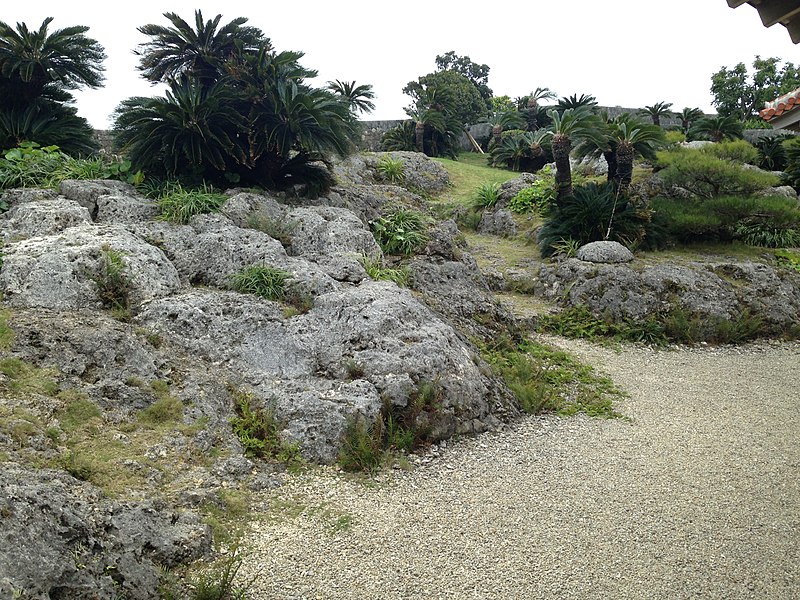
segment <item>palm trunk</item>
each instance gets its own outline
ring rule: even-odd
[[[660,116],[656,114],[655,113],[652,117],[653,124],[657,126],[660,126]]]
[[[495,125],[492,129],[492,135],[495,146],[500,144],[501,140],[502,129],[503,129],[501,125]]]
[[[415,128],[415,134],[416,150],[421,153],[424,153],[424,136],[425,126],[423,122],[417,121]]]
[[[617,180],[617,176],[618,168],[617,155],[615,151],[611,150],[602,153],[607,162],[608,167],[607,180],[610,183]]]
[[[571,141],[568,136],[561,134],[555,134],[552,139],[552,150],[556,167],[556,174],[555,178],[557,189],[557,203],[562,204],[568,197],[572,196],[573,192],[571,174],[571,167],[569,157],[571,149]]]
[[[622,141],[618,144],[616,153],[617,167],[617,182],[621,193],[625,193],[630,185],[632,179],[632,175],[634,152],[633,146],[627,142]]]

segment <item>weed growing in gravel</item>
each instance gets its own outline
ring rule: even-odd
[[[358,471],[372,474],[377,471],[390,459],[401,453],[408,452],[426,443],[430,434],[430,421],[440,409],[441,399],[441,390],[436,382],[422,381],[408,399],[406,406],[397,406],[386,400],[373,424],[368,425],[363,417],[350,419],[344,434],[338,460],[339,465],[346,471]]]
[[[580,363],[566,353],[529,341],[518,344],[506,339],[500,339],[492,348],[482,347],[482,354],[496,373],[501,376],[517,398],[524,411],[533,414],[545,411],[552,411],[564,416],[572,415],[581,412],[593,417],[611,418],[621,416],[613,409],[613,400],[622,397],[622,393],[608,378],[597,375],[591,367]]]

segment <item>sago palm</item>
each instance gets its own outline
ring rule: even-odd
[[[92,88],[101,87],[103,80],[102,62],[105,58],[104,49],[97,41],[85,35],[89,28],[84,26],[74,26],[49,32],[49,26],[54,18],[50,17],[44,20],[38,30],[30,30],[25,23],[17,23],[16,30],[0,20],[0,77],[7,79],[10,90],[0,98],[0,106],[7,107],[13,105],[24,108],[45,92],[48,86],[61,90],[73,90],[84,86]]]
[[[490,160],[493,167],[502,165],[514,171],[533,171],[545,163],[548,149],[548,141],[551,135],[549,131],[539,129],[535,132],[510,132],[502,137],[500,142],[492,147]]]
[[[172,23],[172,27],[150,24],[137,28],[140,32],[150,37],[151,41],[142,44],[134,53],[141,57],[139,68],[145,78],[152,82],[167,82],[185,74],[197,79],[204,85],[212,85],[222,72],[224,62],[235,55],[255,51],[263,44],[268,41],[260,29],[245,25],[247,18],[239,17],[220,27],[221,15],[204,22],[201,10],[196,10],[194,28],[175,13],[169,12],[163,15]]]
[[[650,117],[654,125],[661,126],[661,117],[670,117],[673,113],[669,110],[673,103],[659,102],[651,106],[646,106],[639,113]]]
[[[602,138],[601,123],[599,118],[591,113],[589,108],[584,107],[577,109],[569,108],[560,113],[554,108],[547,113],[552,120],[550,134],[552,138],[551,145],[556,168],[557,202],[562,202],[573,194],[570,159],[570,155],[573,141],[583,138]]]
[[[524,128],[526,124],[526,120],[520,112],[516,110],[508,110],[504,111],[495,111],[491,113],[488,122],[492,127],[492,140],[494,145],[499,144],[502,132],[509,129],[517,129]]]
[[[353,113],[368,113],[375,109],[375,104],[371,101],[376,98],[371,85],[356,85],[355,81],[350,82],[346,81],[343,82],[338,80],[327,82],[327,89],[339,96],[346,101]]]
[[[636,154],[650,159],[655,158],[655,151],[663,146],[666,140],[663,129],[657,125],[638,122],[631,118],[623,118],[615,121],[611,130],[611,136],[612,144],[615,148],[616,166],[616,175],[615,180],[621,192],[626,192],[632,180],[633,164]]]
[[[743,138],[743,130],[742,123],[734,116],[724,116],[718,115],[714,117],[708,117],[698,120],[689,131],[688,137],[692,139],[708,139],[714,142],[720,142],[726,139],[734,140]]]
[[[694,108],[684,107],[682,111],[676,115],[681,120],[681,128],[684,134],[687,134],[692,125],[697,119],[701,118],[705,115],[700,108]]]

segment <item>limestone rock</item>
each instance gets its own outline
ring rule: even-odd
[[[517,195],[520,191],[529,187],[541,178],[537,174],[526,172],[515,178],[504,182],[500,187],[496,209],[506,208],[509,201]]]
[[[788,199],[797,200],[799,196],[792,186],[783,186],[770,187],[755,193],[755,195],[763,197],[784,197]]]
[[[630,250],[618,242],[614,241],[598,241],[586,244],[578,249],[576,257],[580,260],[596,263],[623,263],[632,261],[634,257]]]
[[[133,186],[125,182],[114,180],[65,180],[60,184],[59,189],[60,194],[69,199],[77,202],[88,209],[94,220],[98,212],[97,200],[101,196],[119,194],[126,196],[136,196],[137,192]]]
[[[4,250],[4,262],[0,277],[0,288],[10,306],[47,308],[61,310],[71,310],[101,306],[96,280],[101,273],[104,252],[111,250],[118,252],[124,265],[123,274],[128,283],[130,301],[135,305],[150,299],[174,293],[180,286],[179,274],[161,250],[149,244],[140,237],[117,225],[84,225],[67,229],[59,235],[33,238],[7,245]]]
[[[478,233],[498,236],[503,237],[514,237],[517,233],[517,226],[510,211],[504,209],[484,211],[477,229]]]
[[[0,235],[5,242],[22,239],[52,235],[74,226],[82,225],[91,223],[91,217],[88,210],[76,202],[60,197],[53,197],[24,202],[15,202],[11,209],[0,216]]]

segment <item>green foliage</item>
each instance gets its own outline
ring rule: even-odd
[[[401,183],[404,179],[405,162],[399,158],[396,159],[389,156],[383,156],[379,161],[376,168],[381,178],[392,183]]]
[[[771,135],[760,138],[755,144],[758,154],[758,160],[756,165],[765,170],[772,171],[781,171],[785,169],[787,165],[787,156],[785,148],[785,142],[792,136],[780,135]]]
[[[139,420],[144,423],[155,426],[172,423],[178,423],[182,420],[184,409],[184,405],[179,399],[166,394],[160,397],[148,407],[139,412]]]
[[[743,132],[742,123],[733,116],[724,116],[720,115],[715,117],[704,117],[695,122],[689,130],[686,137],[691,140],[709,140],[715,142],[720,142],[726,139],[731,140],[743,138]]]
[[[750,240],[745,243],[770,244],[780,241],[791,241],[800,227],[800,210],[792,199],[776,197],[757,198],[751,197],[725,196],[703,201],[694,201],[660,198],[653,199],[652,206],[670,238],[682,243],[709,241],[729,242],[737,239]]]
[[[486,116],[488,106],[479,91],[469,78],[457,72],[450,70],[441,70],[421,77],[407,84],[402,91],[413,99],[414,110],[419,110],[421,103],[427,105],[429,90],[435,90],[437,103],[440,111],[451,117],[462,126],[469,123],[475,123]]]
[[[237,415],[230,420],[232,430],[241,443],[247,456],[273,459],[296,466],[303,463],[298,443],[290,443],[283,439],[280,434],[286,424],[276,418],[274,405],[268,405],[261,409],[251,407],[253,400],[252,395],[232,388],[231,392],[234,400],[234,409]]]
[[[6,381],[0,381],[0,390],[7,390],[14,393],[23,395],[34,394],[50,396],[55,396],[58,391],[58,385],[53,378],[55,374],[51,370],[37,368],[31,364],[20,359],[11,357],[0,359],[0,374],[5,375]]]
[[[9,319],[11,315],[10,311],[2,309],[0,309],[0,351],[9,350],[14,341],[15,337],[13,329],[9,326]],[[0,267],[2,266],[2,262],[0,260]]]
[[[151,40],[139,47],[140,70],[149,81],[167,83],[168,90],[164,97],[151,98],[135,97],[123,101],[116,111],[115,131],[119,148],[128,153],[135,167],[162,178],[181,177],[193,185],[205,180],[219,186],[234,184],[253,185],[311,195],[323,194],[334,182],[326,157],[332,153],[344,156],[353,149],[357,131],[353,100],[364,100],[368,86],[353,86],[353,97],[345,97],[345,89],[314,88],[306,82],[316,76],[316,72],[300,66],[301,52],[276,52],[261,30],[243,25],[248,21],[241,17],[220,28],[220,16],[204,23],[201,12],[196,10],[194,27],[173,13],[165,13],[172,26],[147,25],[139,29]]]
[[[236,291],[258,295],[269,300],[279,301],[286,299],[286,282],[292,274],[283,270],[262,266],[252,266],[245,269],[233,277],[232,286]]]
[[[769,223],[759,222],[750,223],[742,221],[737,224],[734,231],[736,238],[748,245],[761,247],[776,248],[796,247],[800,246],[800,220],[797,224],[799,229],[785,228],[775,226],[771,226]]]
[[[761,130],[772,129],[772,126],[767,122],[761,118],[752,118],[742,121],[742,126],[744,130]]]
[[[381,140],[381,149],[385,151],[415,151],[415,124],[413,120],[408,120],[402,122],[397,126],[387,131],[383,136]]]
[[[759,152],[757,148],[745,140],[741,139],[740,140],[724,141],[703,146],[700,150],[721,159],[744,164],[749,164],[754,165],[758,163],[759,157]]]
[[[490,105],[494,99],[492,90],[488,86],[488,77],[490,69],[488,65],[484,64],[474,63],[469,56],[460,56],[455,54],[453,50],[441,55],[437,55],[435,61],[437,69],[441,71],[451,71],[459,74],[467,78],[474,85],[485,102]]]
[[[744,168],[738,164],[718,158],[710,153],[692,149],[674,149],[658,152],[658,164],[664,168],[658,173],[665,184],[683,188],[703,198],[710,198],[726,195],[748,195],[779,183],[779,179],[772,174]]]
[[[673,115],[672,111],[670,109],[673,103],[669,103],[661,101],[663,102],[658,102],[651,106],[645,106],[643,110],[640,111],[641,114],[651,117],[654,125],[660,126],[660,117],[669,117]]]
[[[193,215],[217,212],[228,198],[224,194],[214,193],[204,186],[200,189],[186,189],[178,182],[171,182],[166,185],[164,190],[157,199],[162,218],[175,223],[186,224]]]
[[[375,280],[383,280],[395,282],[398,286],[404,287],[408,285],[409,273],[406,268],[394,268],[386,267],[380,257],[361,256],[360,261],[369,276]]]
[[[0,20],[0,150],[12,148],[25,141],[36,142],[44,146],[57,145],[70,154],[90,154],[96,149],[92,129],[70,104],[74,99],[70,91],[85,87],[96,88],[102,85],[102,62],[105,58],[103,47],[95,40],[86,36],[89,27],[75,26],[49,31],[53,17],[43,20],[39,30],[30,30],[25,23],[18,23],[15,29]]]
[[[368,113],[375,109],[375,104],[371,101],[376,98],[371,85],[356,85],[356,81],[341,81],[337,80],[327,82],[327,89],[339,96],[349,105],[351,111],[354,115],[358,113]]]
[[[552,411],[564,416],[582,413],[592,417],[611,418],[621,416],[613,409],[613,400],[622,396],[622,392],[616,388],[609,379],[595,374],[592,367],[580,363],[565,352],[557,351],[535,342],[513,343],[505,339],[499,339],[494,347],[482,349],[483,356],[496,373],[502,377],[526,412],[534,414],[544,411]]]
[[[785,141],[783,145],[785,153],[786,161],[783,177],[783,182],[793,187],[796,191],[800,189],[800,138],[794,137]]]
[[[538,173],[539,177],[532,185],[519,191],[509,202],[509,209],[514,212],[519,213],[525,213],[534,212],[541,215],[547,214],[551,209],[556,198],[556,189],[554,173],[548,166]]]
[[[776,250],[774,254],[779,265],[800,272],[800,252],[793,251],[785,249]]]
[[[343,436],[337,461],[344,470],[373,473],[386,463],[388,459],[398,452],[404,453],[412,450],[427,441],[430,430],[430,421],[440,409],[440,389],[435,382],[421,381],[414,392],[409,397],[405,406],[399,406],[386,401],[372,425],[368,425],[363,417],[358,416],[349,420]]]
[[[64,408],[59,414],[59,423],[62,429],[69,431],[77,429],[85,425],[93,419],[101,418],[102,414],[96,404],[83,395],[74,397],[68,401]]]
[[[125,272],[126,266],[123,259],[124,253],[116,250],[107,245],[103,245],[100,250],[100,262],[97,273],[90,275],[97,288],[98,296],[103,306],[108,309],[125,312],[130,308],[130,300],[131,284]]]
[[[565,240],[576,240],[582,245],[589,242],[610,239],[634,248],[643,242],[647,234],[651,213],[649,209],[636,206],[610,184],[600,185],[592,183],[574,189],[574,195],[568,198],[562,203],[554,207],[538,234],[537,239],[543,256],[551,256],[555,251],[555,246]]]
[[[490,151],[489,164],[493,166],[501,166],[514,171],[534,172],[541,168],[553,158],[550,143],[550,134],[549,130],[540,129],[534,132],[529,132],[512,129],[501,133],[499,143],[492,143]]]
[[[723,67],[712,75],[711,91],[714,97],[712,102],[721,116],[730,116],[740,121],[757,116],[757,112],[768,102],[783,94],[800,87],[800,70],[790,62],[780,65],[781,59],[775,57],[763,59],[756,55],[752,65],[753,71],[749,72],[744,63],[739,63],[732,68]]]
[[[192,582],[192,591],[188,600],[246,600],[248,588],[252,585],[252,581],[243,587],[236,581],[243,562],[241,552],[236,548],[224,561],[220,567],[204,572]]]
[[[398,207],[376,221],[371,222],[373,234],[384,253],[409,256],[415,252],[427,242],[427,220],[424,215],[414,210],[401,207]]]
[[[665,141],[667,145],[673,145],[681,143],[686,141],[686,134],[680,131],[671,130],[669,131],[665,131]]]
[[[474,206],[480,209],[493,208],[496,204],[499,196],[500,184],[493,182],[486,182],[476,189],[475,196]]]

